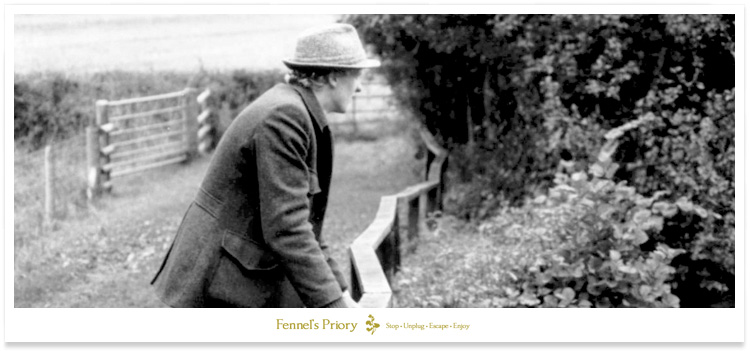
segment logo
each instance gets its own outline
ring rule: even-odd
[[[379,327],[380,327],[380,324],[374,322],[374,318],[370,313],[369,318],[371,319],[367,321],[365,324],[371,326],[366,329],[367,331],[371,331],[371,335],[374,335],[375,330]]]

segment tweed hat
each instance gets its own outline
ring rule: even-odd
[[[294,57],[282,60],[285,65],[290,68],[316,67],[335,68],[371,68],[380,66],[380,61],[367,58],[364,48],[355,28],[349,24],[335,23],[308,29],[299,34],[297,40]]]

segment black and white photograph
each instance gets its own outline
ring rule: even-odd
[[[424,310],[485,311],[501,316],[506,308],[597,308],[680,309],[745,309],[738,292],[735,253],[735,106],[736,76],[735,33],[742,30],[735,13],[536,13],[425,14],[109,13],[12,14],[12,45],[13,113],[13,257],[12,309],[277,308],[365,308],[356,319],[335,321],[319,309],[317,318],[269,317],[269,329],[290,336],[307,329],[330,329],[372,338],[384,334],[428,334],[434,323],[418,317]],[[479,327],[451,315],[438,328],[456,338]],[[386,309],[411,309],[414,319],[388,319]]]

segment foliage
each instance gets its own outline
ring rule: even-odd
[[[556,173],[569,169],[571,173],[589,170],[607,140],[616,140],[621,146],[611,157],[621,165],[610,181],[627,181],[637,195],[649,198],[659,194],[666,203],[695,205],[711,214],[703,216],[703,212],[666,218],[661,229],[650,233],[651,240],[643,249],[651,253],[661,243],[687,252],[674,258],[676,271],[674,292],[687,307],[709,306],[721,302],[733,305],[734,277],[734,16],[730,15],[355,15],[345,19],[361,29],[364,38],[383,59],[383,72],[396,91],[401,104],[413,112],[451,148],[454,188],[447,207],[462,218],[488,218],[505,204],[518,206],[555,185]]]
[[[706,210],[683,199],[676,203],[663,199],[664,192],[659,192],[650,197],[640,196],[632,186],[612,180],[618,166],[609,159],[614,145],[613,141],[603,150],[600,161],[591,166],[588,173],[577,172],[569,176],[563,173],[557,174],[556,184],[547,196],[540,196],[526,206],[525,218],[514,216],[503,216],[485,225],[482,229],[492,231],[511,223],[524,229],[520,236],[512,227],[500,234],[503,241],[526,240],[539,240],[538,254],[533,262],[521,262],[509,268],[515,278],[511,285],[503,287],[505,295],[500,302],[503,306],[569,307],[679,307],[679,298],[672,292],[675,269],[670,264],[673,258],[686,251],[674,249],[652,237],[653,233],[660,233],[665,222],[671,218],[699,213],[706,214]]]
[[[344,19],[361,29],[365,42],[371,43],[383,60],[383,70],[402,105],[415,113],[429,129],[453,147],[463,144],[461,154],[475,154],[477,158],[456,165],[460,173],[481,174],[489,162],[494,164],[492,187],[516,204],[538,187],[551,185],[559,159],[580,162],[579,169],[584,169],[602,145],[602,136],[608,130],[639,117],[636,104],[651,91],[664,91],[670,88],[664,84],[683,74],[685,84],[690,84],[689,94],[674,102],[676,107],[701,106],[713,91],[720,93],[734,86],[733,17],[724,15],[353,15]],[[525,187],[519,180],[518,172],[526,177]]]

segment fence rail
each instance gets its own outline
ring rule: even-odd
[[[374,220],[352,243],[349,250],[351,269],[351,295],[362,307],[375,308],[393,307],[393,293],[390,285],[400,266],[402,248],[402,227],[406,235],[406,240],[411,241],[417,238],[426,214],[441,208],[443,189],[443,179],[448,157],[447,151],[439,146],[431,134],[423,130],[421,136],[428,149],[428,155],[424,182],[407,188],[397,194],[382,197]]]
[[[207,106],[206,101],[211,92],[207,89],[198,95],[196,89],[188,88],[181,91],[158,95],[114,101],[100,100],[96,102],[96,117],[92,118],[86,130],[87,139],[88,197],[92,198],[104,191],[111,190],[113,178],[187,160],[193,157],[196,151],[204,152],[207,148],[199,148],[198,137],[205,138],[206,130],[214,127],[205,125],[212,112]]]

